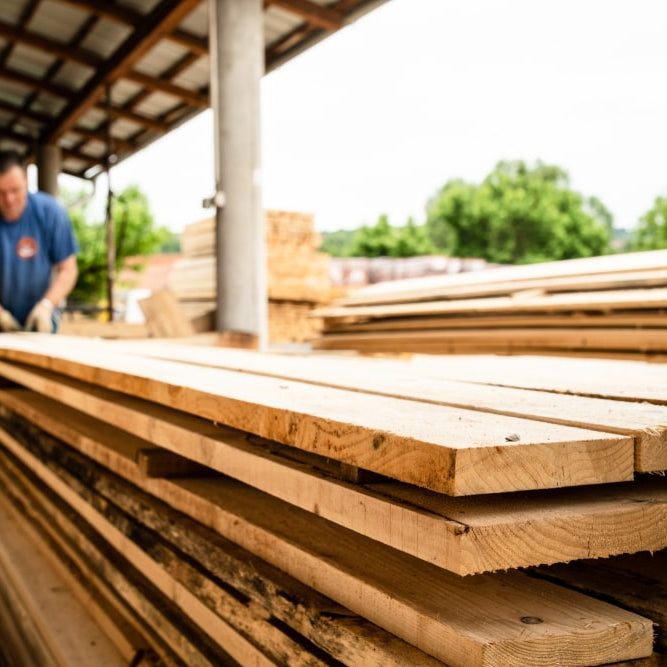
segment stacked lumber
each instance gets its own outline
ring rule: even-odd
[[[500,387],[492,380],[504,370],[483,358],[475,370],[491,366],[490,382],[460,380],[463,360],[442,358],[430,365],[420,357],[409,361],[317,355],[281,355],[153,341],[78,340],[35,334],[16,334],[0,337],[0,476],[1,497],[14,509],[14,520],[39,537],[96,603],[111,638],[127,652],[145,650],[165,664],[599,665],[646,659],[641,665],[658,664],[664,645],[660,634],[654,645],[653,624],[665,621],[660,597],[633,599],[632,571],[643,577],[647,559],[624,561],[624,589],[607,596],[605,571],[614,557],[658,551],[662,560],[667,543],[667,484],[664,476],[645,474],[667,470],[667,394],[659,366],[627,361],[569,359],[567,393],[563,393],[565,374],[549,359],[531,358],[527,366],[549,389],[532,387],[529,370]],[[650,575],[664,591],[666,570],[657,562]],[[596,572],[567,575],[573,561]]]
[[[636,358],[664,356],[667,352],[667,329],[665,317],[667,306],[667,251],[660,250],[521,266],[499,267],[477,272],[382,283],[359,289],[328,307],[317,309],[313,314],[324,319],[323,334],[312,343],[319,349],[350,349],[366,352],[419,352],[441,354],[473,353],[480,354],[549,354]]]
[[[314,219],[311,214],[266,210],[266,219],[269,340],[273,342],[302,342],[318,334],[322,323],[309,315],[312,308],[330,301],[331,287],[329,275],[330,256],[317,251],[322,239],[314,230]],[[216,288],[215,243],[215,218],[208,218],[186,226],[181,237],[182,250],[185,256],[174,265],[169,280],[169,286],[191,318],[196,318],[215,310]]]

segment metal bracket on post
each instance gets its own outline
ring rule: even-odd
[[[203,208],[223,208],[226,203],[226,198],[225,193],[221,191],[217,191],[213,196],[203,199],[202,204]]]

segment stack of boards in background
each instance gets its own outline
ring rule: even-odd
[[[482,353],[507,354],[557,354],[632,358],[645,356],[659,357],[667,354],[667,249],[521,266],[488,268],[483,271],[382,283],[356,290],[332,305],[315,311],[314,316],[324,318],[323,334],[313,342],[315,347],[323,349],[351,349],[365,352]]]
[[[659,364],[622,360],[501,357],[415,357],[409,360],[317,354],[284,355],[152,341],[108,341],[33,334],[5,334],[0,339],[0,600],[23,623],[2,635],[5,649],[22,638],[35,656],[58,652],[53,605],[37,604],[25,563],[43,553],[62,582],[41,587],[42,595],[68,588],[84,602],[87,615],[120,655],[118,665],[313,665],[588,666],[632,661],[634,667],[665,664],[667,619],[667,479],[661,474],[667,467],[667,376]],[[26,538],[41,546],[12,559],[11,545]],[[92,651],[94,634],[70,629]],[[87,659],[78,664],[113,664]]]
[[[313,214],[266,210],[268,312],[269,342],[301,342],[319,334],[321,322],[309,316],[315,306],[331,302],[331,286],[329,276],[329,255],[317,251],[322,239],[314,230]],[[214,330],[214,315],[216,304],[215,245],[215,219],[209,218],[186,226],[180,239],[184,258],[175,263],[169,277],[169,288],[175,294],[187,316],[196,322],[208,318],[208,326],[204,325],[200,329]]]

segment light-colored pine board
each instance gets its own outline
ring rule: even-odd
[[[438,354],[445,354],[453,350],[467,348],[473,351],[478,349],[484,354],[484,349],[490,347],[529,354],[533,349],[619,351],[636,351],[644,353],[667,353],[667,329],[605,328],[566,327],[537,329],[527,329],[511,327],[499,329],[453,329],[394,332],[385,332],[341,334],[324,334],[312,342],[316,349],[349,349],[368,352],[415,352],[428,351]]]
[[[425,356],[415,355],[410,361],[417,373],[430,377],[434,376],[476,383],[534,389],[542,391],[606,398],[623,401],[642,402],[662,405],[667,404],[667,364],[643,361],[558,358],[528,355],[511,357],[494,355],[454,356]]]
[[[87,667],[93,665],[124,666],[126,662],[116,648],[72,593],[56,570],[41,553],[38,545],[25,535],[16,519],[8,509],[4,501],[0,501],[0,575],[5,593],[13,600],[17,607],[14,611],[36,643],[35,649],[45,664]]]
[[[656,627],[656,635],[655,648],[663,653],[667,653],[667,553],[663,550],[655,553],[647,552],[595,561],[587,560],[565,566],[544,567],[534,570],[535,574],[549,580],[558,582],[586,593],[602,597],[653,620]]]
[[[360,537],[228,480],[187,480],[178,484],[199,496],[203,492],[208,507],[215,506],[215,515],[210,517],[219,532],[301,580],[333,598],[450,665],[554,665],[593,665],[651,655],[652,647],[652,625],[647,619],[594,599],[516,573],[460,578]],[[72,487],[5,433],[0,432],[2,443],[62,498],[78,506],[80,502]],[[543,622],[533,625],[520,622],[527,616],[540,618]]]
[[[466,495],[631,480],[634,473],[634,441],[632,437],[456,408],[310,385],[303,383],[122,354],[98,340],[73,350],[65,338],[31,335],[4,336],[0,341],[0,357],[23,361],[122,392],[140,396],[222,424],[426,488],[455,495]],[[21,383],[30,383],[30,372],[6,362],[0,362],[0,374]]]
[[[463,576],[479,572],[661,548],[667,545],[667,490],[664,478],[643,480],[641,484],[564,490],[519,496],[468,497],[457,499],[397,483],[368,481],[362,486],[344,483],[310,469],[307,463],[283,458],[269,447],[252,449],[239,435],[214,432],[193,419],[162,419],[159,411],[139,402],[133,410],[122,396],[107,394],[107,399],[97,392],[98,401],[85,403],[90,411],[133,426],[133,432],[170,448],[176,442],[180,451],[203,461],[206,452],[218,450],[215,455],[208,454],[208,463],[216,469],[261,490],[347,528]],[[147,485],[131,462],[131,454],[116,454],[130,447],[141,453],[146,442],[48,398],[22,389],[0,392],[0,403],[138,486]]]
[[[115,339],[120,338],[145,338],[150,334],[145,323],[130,323],[119,321],[108,322],[93,320],[70,320],[64,319],[61,323],[59,329],[59,333],[63,335],[74,336],[83,336]]]
[[[402,331],[418,329],[440,329],[529,327],[536,328],[559,327],[580,327],[631,328],[636,330],[646,328],[665,328],[665,313],[659,312],[631,311],[633,312],[591,314],[582,312],[574,312],[554,315],[537,313],[532,315],[516,314],[503,315],[411,317],[401,318],[373,319],[369,321],[349,322],[327,322],[326,333],[355,333],[365,331]]]
[[[651,275],[655,271],[659,271],[661,281],[667,271],[667,250],[652,251],[558,261],[526,265],[497,267],[486,270],[443,276],[432,276],[380,283],[359,289],[341,301],[340,305],[364,304],[427,300],[453,296],[509,293],[530,289],[570,290],[591,289],[594,275],[606,280],[605,274],[614,274],[614,280],[626,280],[626,284],[637,284],[631,282],[635,271],[651,281],[650,285],[656,285]]]
[[[150,335],[154,337],[185,337],[194,335],[194,329],[188,318],[182,309],[173,293],[169,290],[164,289],[154,292],[148,297],[139,301],[139,305],[146,320],[146,325]]]
[[[381,320],[394,317],[420,317],[449,314],[453,315],[529,313],[533,312],[548,313],[556,311],[604,311],[605,313],[631,309],[654,309],[667,307],[667,289],[660,287],[651,289],[644,288],[621,290],[587,291],[545,294],[539,290],[525,292],[509,297],[467,298],[370,306],[333,306],[315,309],[313,315],[334,321],[341,320],[348,322],[362,321],[366,319],[377,319]]]
[[[498,414],[542,420],[548,422],[631,435],[635,438],[635,468],[639,473],[667,470],[667,407],[636,401],[618,401],[559,393],[500,387],[495,383],[483,383],[484,363],[478,364],[479,374],[475,383],[466,382],[466,363],[458,363],[458,379],[452,381],[439,376],[428,367],[428,360],[418,364],[411,361],[348,357],[344,358],[321,354],[313,355],[251,353],[222,349],[202,349],[195,346],[176,343],[120,344],[124,351],[165,359],[264,375],[400,398],[405,398]],[[536,376],[540,374],[540,363],[551,369],[552,363],[533,357],[532,369]],[[448,366],[446,360],[436,359],[432,368]],[[663,391],[667,399],[667,375],[662,380]],[[614,372],[614,362],[599,368]],[[634,367],[641,374],[645,365]],[[511,365],[507,364],[507,373],[512,376]]]

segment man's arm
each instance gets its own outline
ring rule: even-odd
[[[61,301],[69,295],[76,283],[78,275],[78,268],[76,260],[76,255],[71,255],[54,266],[54,275],[52,281],[43,298],[48,299],[55,308]]]

